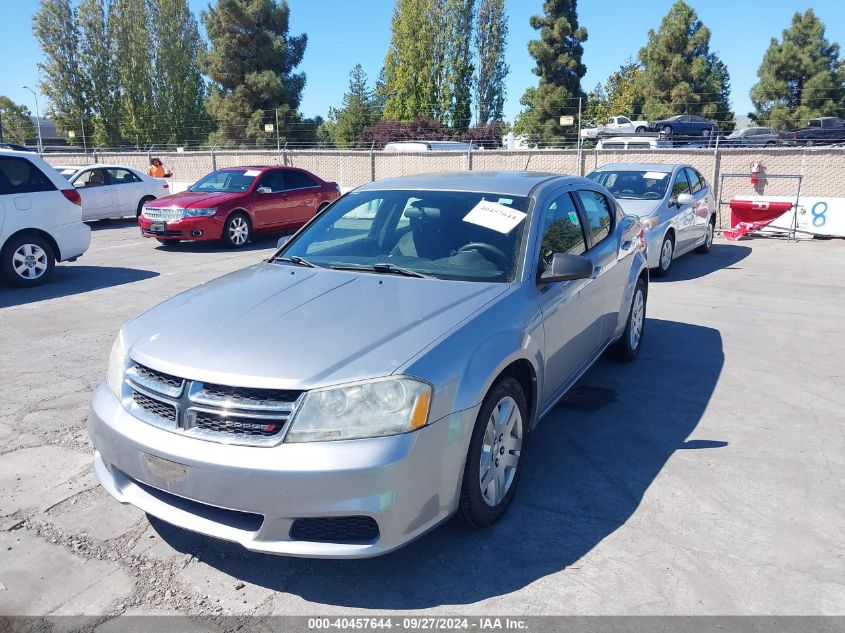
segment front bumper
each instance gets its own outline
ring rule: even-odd
[[[361,440],[284,444],[273,447],[236,446],[194,439],[153,427],[131,416],[103,383],[93,395],[88,429],[95,448],[94,470],[103,487],[120,502],[129,503],[169,523],[210,536],[240,543],[247,549],[266,553],[325,558],[352,558],[377,556],[402,546],[448,518],[456,510],[463,466],[477,408],[455,413],[409,434]],[[368,542],[322,542],[292,539],[291,526],[296,518],[369,516],[378,523],[379,536]]]
[[[141,234],[145,237],[153,237],[165,240],[189,240],[194,241],[217,240],[221,239],[223,232],[224,219],[217,216],[205,217],[185,218],[175,221],[169,221],[151,220],[142,215],[137,218]],[[153,222],[164,224],[165,228],[164,232],[155,232],[151,230]]]

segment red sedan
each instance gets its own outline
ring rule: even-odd
[[[218,170],[206,176],[183,192],[156,199],[145,204],[138,221],[143,237],[154,237],[163,244],[184,240],[198,241],[221,240],[232,248],[238,248],[247,244],[254,233],[280,231],[299,228],[321,210],[341,195],[337,183],[325,181],[305,170],[288,167],[235,167]]]

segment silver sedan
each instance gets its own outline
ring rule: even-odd
[[[113,345],[106,378],[93,395],[89,431],[95,448],[94,471],[108,493],[168,522],[264,552],[309,557],[362,557],[382,554],[411,541],[455,514],[472,527],[487,527],[504,514],[515,495],[532,429],[608,347],[621,360],[634,360],[643,342],[648,281],[639,219],[625,214],[604,188],[589,180],[548,174],[471,172],[401,178],[372,183],[345,195],[313,219],[269,259],[182,293],[125,324]]]
[[[705,178],[689,164],[677,164],[620,163],[604,165],[586,177],[607,188],[615,197],[626,213],[639,216],[646,232],[648,266],[659,276],[667,275],[674,259],[692,250],[702,253],[708,253],[712,245],[715,229],[715,203],[713,194]]]

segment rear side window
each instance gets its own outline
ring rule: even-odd
[[[110,168],[105,170],[109,178],[110,184],[126,184],[140,181],[133,173],[125,169]]]
[[[285,189],[297,189],[302,188],[319,186],[312,178],[303,172],[299,171],[287,171],[284,173],[285,185]]]
[[[695,170],[689,169],[685,169],[688,178],[691,192],[695,193],[699,191],[703,188],[703,183],[698,174]]]
[[[32,163],[24,158],[14,157],[0,157],[0,194],[21,194],[57,190],[56,186]]]
[[[554,253],[564,253],[580,255],[587,251],[585,238],[581,222],[574,203],[569,193],[564,193],[556,198],[546,210],[543,221],[543,230],[541,244],[541,261],[544,269],[549,269]]]
[[[603,194],[592,191],[578,191],[577,194],[584,208],[592,235],[594,244],[604,240],[609,235],[612,222],[612,205]]]

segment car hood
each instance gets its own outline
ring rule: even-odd
[[[663,200],[643,200],[621,199],[617,198],[617,202],[622,206],[623,211],[628,214],[643,217],[649,216],[657,210],[662,204]]]
[[[508,290],[509,284],[448,281],[296,267],[283,264],[260,263],[222,277],[175,296],[126,324],[124,334],[131,358],[157,370],[192,379],[229,385],[289,389],[305,389],[391,374],[443,334]]]
[[[157,208],[164,207],[192,208],[197,207],[208,207],[218,205],[241,197],[246,195],[242,192],[228,193],[209,193],[184,191],[182,192],[162,197],[152,201],[149,205]]]

